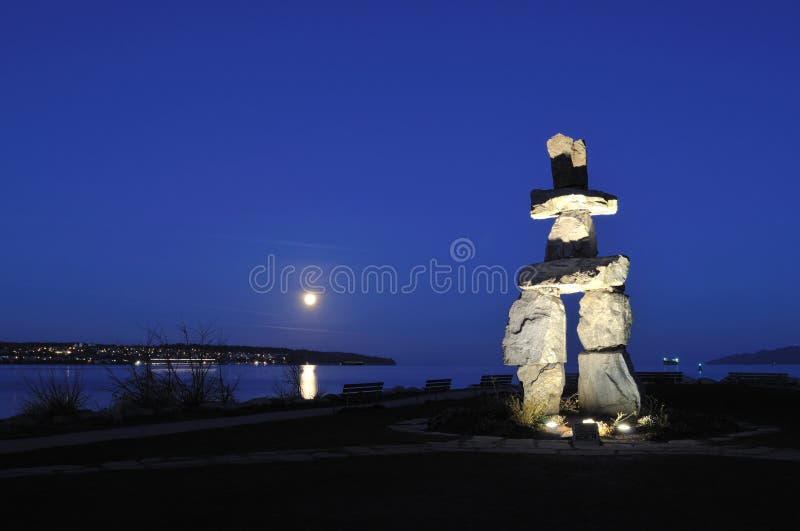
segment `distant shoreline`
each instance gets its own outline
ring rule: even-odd
[[[707,362],[706,365],[800,365],[800,346],[790,346],[776,349],[763,350],[753,353],[743,353],[726,356]]]
[[[222,345],[183,343],[176,343],[153,345],[136,345],[36,342],[0,342],[0,364],[33,365],[59,364],[72,365],[128,365],[139,362],[170,360],[177,363],[184,361],[204,361],[222,364],[287,365],[397,365],[392,358],[334,351],[321,351],[280,347],[260,347],[237,345]]]

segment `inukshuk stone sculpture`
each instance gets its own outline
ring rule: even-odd
[[[628,296],[623,293],[630,260],[624,255],[599,257],[592,215],[614,215],[617,210],[617,198],[607,193],[589,190],[585,142],[558,133],[547,142],[553,178],[553,190],[532,190],[531,195],[531,216],[534,220],[556,218],[545,247],[545,262],[524,266],[517,279],[522,292],[511,308],[503,342],[504,364],[519,366],[518,377],[523,386],[525,401],[535,401],[549,414],[557,414],[565,380],[564,367],[566,360],[566,317],[561,295],[582,292],[578,334],[584,349],[578,356],[579,376],[578,390],[581,407],[587,413],[633,413],[639,410],[640,398],[626,346],[630,337],[632,314]]]

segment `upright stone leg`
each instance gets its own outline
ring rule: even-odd
[[[579,338],[585,350],[589,351],[602,350],[627,345],[629,341],[633,319],[629,297],[623,293],[609,290],[593,290],[585,293],[580,302],[579,314],[580,318],[577,330]]]
[[[563,363],[551,363],[549,364],[530,364],[519,367],[517,372],[518,378],[523,387],[525,403],[531,401],[543,409],[543,414],[554,415],[559,413],[560,401],[565,383],[565,373]]]
[[[632,375],[632,369],[629,356],[625,350],[590,352],[584,351],[578,355],[579,374],[578,389],[581,410],[587,413],[614,415],[618,413],[637,413],[641,405],[640,394]]]
[[[504,364],[509,365],[519,365],[518,377],[523,386],[525,402],[535,402],[546,414],[558,414],[559,404],[565,381],[563,364],[566,360],[566,319],[564,306],[556,290],[545,288],[540,290],[525,290],[511,308],[503,342]]]
[[[629,340],[633,318],[628,297],[622,293],[609,290],[587,291],[580,302],[580,319],[578,327],[578,334],[585,350],[579,356],[579,380],[578,385],[581,408],[588,413],[608,414],[613,415],[619,413],[637,413],[640,407],[640,396],[638,388],[633,377],[633,370],[630,358],[625,348]]]
[[[556,290],[544,289],[540,290],[525,290],[511,307],[503,341],[503,361],[505,365],[517,365],[561,363],[566,362],[566,318],[564,306]]]

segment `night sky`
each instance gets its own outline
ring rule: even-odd
[[[465,265],[500,265],[510,270],[542,259],[550,222],[529,218],[529,190],[552,186],[545,140],[557,132],[587,139],[590,187],[619,196],[619,215],[595,218],[600,255],[622,253],[632,258],[628,285],[635,318],[630,350],[635,363],[652,362],[670,354],[693,360],[798,343],[798,173],[800,54],[796,3],[634,2],[614,5],[505,0],[453,8],[437,2],[153,2],[1,2],[0,15],[0,341],[141,342],[144,323],[215,322],[231,344],[290,346],[390,356],[404,364],[497,364],[508,308],[517,295],[513,287],[506,293],[434,293],[426,284],[410,294],[322,294],[316,307],[304,308],[296,281],[287,293],[256,294],[249,286],[249,272],[273,254],[279,267],[392,265],[405,281],[414,264],[453,264],[448,251],[454,238],[470,238],[477,252]],[[577,324],[577,295],[567,301],[571,328]],[[580,348],[573,331],[567,343],[572,361]]]

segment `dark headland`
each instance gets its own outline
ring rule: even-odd
[[[156,345],[131,345],[97,344],[59,342],[0,342],[0,364],[127,364],[141,360],[161,358],[170,359],[196,358],[209,359],[225,364],[230,363],[254,363],[300,365],[304,364],[325,365],[355,364],[360,365],[396,365],[395,361],[389,358],[345,352],[286,348],[288,347],[267,347],[232,345],[188,344],[182,343]]]
[[[762,350],[754,353],[742,353],[725,356],[708,362],[711,365],[762,365],[766,364],[789,365],[800,364],[800,346],[790,346],[782,348]]]

